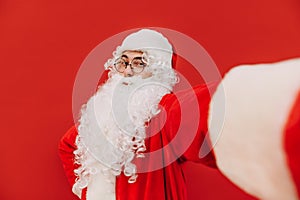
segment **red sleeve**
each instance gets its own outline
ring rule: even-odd
[[[76,177],[74,173],[74,169],[78,168],[78,166],[74,161],[74,155],[73,153],[75,149],[76,151],[76,146],[75,144],[76,138],[78,134],[77,130],[78,129],[74,126],[70,128],[62,138],[60,141],[59,146],[59,155],[63,165],[63,167],[69,182],[71,185],[72,186],[74,185]]]
[[[209,141],[206,137],[208,130],[207,123],[209,106],[211,98],[216,88],[217,83],[212,83],[207,85],[200,85],[195,87],[191,90],[182,91],[167,99],[163,102],[167,113],[167,120],[164,127],[165,132],[168,136],[169,143],[172,143],[172,150],[175,156],[179,158],[178,161],[190,161],[202,163],[211,167],[216,167],[215,158]],[[200,149],[209,152],[206,156],[200,159]]]

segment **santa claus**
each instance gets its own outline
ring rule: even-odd
[[[109,73],[109,78],[88,101],[82,108],[79,122],[66,133],[62,139],[59,148],[63,165],[74,192],[80,199],[95,200],[108,200],[112,199],[123,200],[187,200],[185,181],[181,165],[186,161],[194,161],[213,167],[217,166],[224,175],[243,190],[260,199],[299,199],[300,184],[300,151],[297,143],[300,139],[300,59],[294,59],[277,63],[235,67],[224,78],[221,83],[208,83],[174,94],[173,87],[178,81],[176,74],[172,67],[172,46],[163,35],[153,30],[143,29],[126,37],[121,46],[113,53],[113,57],[105,65]],[[210,151],[214,144],[214,152]]]
[[[214,155],[210,150],[210,144],[206,141],[208,108],[212,91],[217,87],[215,83],[196,87],[192,89],[174,94],[172,90],[178,79],[176,74],[172,67],[172,58],[173,54],[172,47],[166,38],[161,34],[153,30],[143,29],[128,36],[113,54],[113,58],[108,60],[105,66],[109,73],[109,78],[88,101],[81,109],[81,114],[78,124],[70,129],[62,138],[59,149],[64,168],[72,186],[72,190],[80,199],[95,200],[108,200],[112,199],[125,200],[150,200],[154,199],[161,200],[182,200],[187,199],[184,174],[183,176],[182,165],[186,160],[203,163],[209,166],[215,167]],[[201,146],[205,154],[198,156]]]

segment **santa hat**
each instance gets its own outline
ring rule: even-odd
[[[121,46],[116,50],[116,54],[119,55],[123,52],[127,50],[134,50],[146,52],[150,57],[157,61],[162,62],[163,62],[165,67],[170,68],[172,68],[172,57],[173,53],[172,46],[169,42],[167,38],[165,37],[160,33],[154,30],[148,29],[142,29],[137,32],[131,34],[126,37],[123,41]]]
[[[221,118],[217,120],[210,121],[210,136],[213,142],[217,141],[214,149],[216,156],[217,164],[222,173],[234,183],[247,192],[260,199],[296,199],[300,198],[300,148],[299,144],[300,140],[300,59],[292,59],[286,61],[270,64],[246,65],[233,68],[225,77],[214,95],[211,103],[210,118],[214,117]],[[219,115],[219,111],[225,109],[225,115]],[[224,122],[220,128],[220,121]]]

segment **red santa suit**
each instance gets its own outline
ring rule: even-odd
[[[63,136],[59,146],[59,151],[62,162],[69,181],[73,188],[73,192],[83,199],[91,200],[98,199],[137,200],[183,200],[187,199],[184,175],[182,169],[182,164],[186,161],[192,161],[215,167],[215,159],[209,142],[206,138],[207,132],[207,124],[208,110],[211,97],[215,90],[217,83],[213,83],[205,85],[197,86],[192,89],[176,93],[162,92],[162,97],[159,97],[159,109],[160,113],[153,115],[150,121],[146,122],[146,133],[147,137],[142,141],[145,147],[143,153],[144,157],[140,159],[138,149],[133,159],[129,161],[128,166],[135,166],[134,171],[126,170],[126,165],[122,159],[121,173],[114,176],[114,195],[102,196],[106,192],[105,176],[101,173],[95,173],[83,167],[89,164],[88,162],[76,163],[76,152],[80,147],[80,142],[78,142],[78,137],[84,139],[90,136],[85,134],[79,126],[87,121],[83,119],[78,127],[74,126]],[[148,80],[154,81],[156,77],[158,80],[169,79],[172,75],[171,63],[172,59],[172,50],[171,46],[166,39],[160,34],[154,31],[148,30],[143,30],[128,36],[114,54],[115,55],[126,50],[141,50],[148,53],[149,59],[154,58],[151,66],[153,70],[153,78]],[[93,140],[81,146],[87,147],[84,153],[89,151],[93,153],[92,157],[96,157],[106,151],[105,147],[102,151],[97,151],[98,145],[93,145]],[[100,118],[107,115],[98,110]],[[74,170],[80,173],[81,177],[75,175]],[[102,86],[104,91],[106,86],[111,83],[106,83]],[[128,154],[125,154],[119,158],[121,159]],[[97,102],[97,95],[93,97]],[[91,138],[94,134],[92,131],[90,134]],[[78,186],[83,182],[85,186]],[[165,89],[171,86],[166,84]],[[86,106],[89,110],[89,101]],[[132,137],[131,141],[136,140]],[[98,102],[101,103],[101,97]],[[159,63],[155,63],[158,59]],[[110,155],[111,152],[106,152]]]

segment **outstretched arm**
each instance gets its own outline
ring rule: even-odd
[[[191,161],[201,163],[211,167],[216,167],[214,155],[210,142],[207,136],[208,126],[207,128],[208,113],[211,97],[216,89],[217,83],[216,82],[204,85],[199,85],[191,89],[173,94],[162,102],[167,114],[167,119],[163,131],[165,132],[164,137],[169,141],[170,147],[169,151],[173,152],[173,155],[179,158],[179,161]]]

